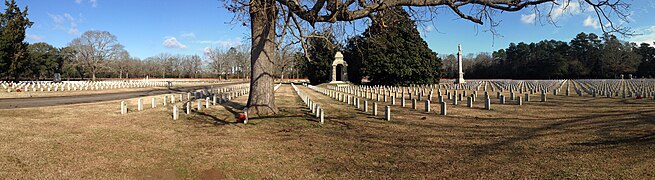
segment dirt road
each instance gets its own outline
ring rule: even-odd
[[[185,92],[189,90],[197,89],[212,86],[210,85],[206,85],[204,86],[182,87],[164,89],[130,92],[113,93],[105,94],[95,94],[72,96],[48,97],[22,98],[14,98],[0,99],[0,109],[24,108],[33,107],[38,107],[62,105],[70,104],[87,103],[115,100],[133,98],[138,97],[172,93],[179,92]],[[222,87],[241,83],[245,82],[231,82],[233,83],[217,84],[212,85],[215,87]]]

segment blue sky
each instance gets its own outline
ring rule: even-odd
[[[203,54],[205,48],[209,47],[226,48],[248,42],[244,39],[249,36],[250,30],[239,23],[231,23],[234,14],[223,8],[223,0],[199,0],[185,1],[163,0],[17,0],[20,7],[29,6],[29,18],[35,23],[33,27],[27,30],[26,42],[46,42],[57,47],[64,47],[73,39],[90,30],[101,30],[108,31],[118,37],[118,41],[125,46],[132,56],[143,58],[153,56],[159,53],[184,54]],[[568,41],[581,32],[601,34],[601,32],[592,13],[583,6],[571,6],[554,17],[557,26],[546,23],[546,17],[532,16],[533,11],[529,9],[518,12],[507,12],[496,14],[495,19],[501,23],[496,29],[499,35],[494,37],[491,33],[485,32],[486,26],[480,26],[466,20],[457,18],[450,10],[442,8],[433,21],[420,26],[422,34],[432,50],[440,54],[456,53],[457,44],[461,43],[465,53],[490,52],[502,48],[506,48],[510,42],[535,42],[546,39]],[[655,42],[655,13],[655,1],[647,0],[626,0],[632,4],[629,26],[642,35],[627,38],[623,40],[638,42]]]

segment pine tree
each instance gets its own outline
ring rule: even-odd
[[[28,56],[27,49],[27,43],[23,42],[25,38],[25,33],[26,29],[32,26],[33,22],[31,22],[27,16],[28,14],[28,7],[26,6],[22,12],[18,6],[17,7],[15,0],[8,1],[6,0],[5,3],[6,8],[4,13],[0,15],[0,72],[4,72],[3,77],[13,77],[14,82],[18,81],[21,74],[25,67],[24,64]]]
[[[414,21],[410,19],[409,14],[403,9],[399,7],[395,7],[381,12],[376,15],[373,24],[359,37],[351,38],[346,49],[346,60],[355,67],[359,60],[361,65],[359,70],[364,76],[368,76],[372,84],[391,85],[426,84],[438,83],[442,74],[441,63],[441,59],[437,57],[437,53],[433,52],[429,48],[426,42],[421,38]]]
[[[311,38],[307,40],[308,46],[308,56],[312,61],[305,61],[306,65],[304,71],[305,76],[307,76],[311,84],[319,84],[329,82],[331,79],[332,67],[332,63],[335,59],[335,55],[339,48],[333,35],[328,31],[323,32],[319,32],[316,36],[323,36],[328,37],[327,39],[321,38]]]
[[[29,44],[27,48],[29,53],[28,59],[25,62],[25,67],[23,73],[24,76],[29,76],[33,80],[38,80],[46,78],[51,77],[56,73],[60,73],[60,68],[63,63],[63,58],[60,53],[60,49],[56,48],[49,44],[42,42],[37,42],[39,43]]]

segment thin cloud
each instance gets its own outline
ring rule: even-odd
[[[576,15],[582,13],[581,9],[580,8],[580,4],[577,2],[568,2],[570,3],[562,2],[560,0],[559,5],[554,6],[553,8],[550,12],[550,18],[554,21],[556,21],[561,17],[566,14],[571,15]]]
[[[641,35],[638,35],[634,36],[629,40],[632,42],[634,42],[638,44],[645,43],[652,44],[650,45],[655,45],[654,43],[655,41],[655,26],[651,26],[649,27],[637,29],[637,33]]]
[[[596,19],[591,17],[592,16],[587,16],[587,17],[583,22],[583,26],[588,27],[594,27],[592,28],[596,29],[600,28],[600,26],[597,20]]]
[[[431,25],[426,26],[424,29],[426,32],[430,32],[435,29],[434,28],[432,25]]]
[[[536,13],[533,13],[531,14],[526,15],[522,14],[521,17],[521,22],[525,23],[526,24],[533,24],[535,21],[536,17]]]
[[[67,13],[63,13],[65,14],[59,15],[48,14],[51,18],[54,24],[55,29],[64,31],[65,32],[69,34],[75,35],[79,34],[78,23],[79,20],[71,15]]]
[[[163,43],[163,45],[167,48],[182,49],[186,49],[187,47],[187,46],[181,43],[174,37],[166,37],[166,38]]]
[[[88,1],[94,9],[95,8],[96,8],[98,3],[97,0],[90,0]],[[81,4],[85,1],[81,0],[75,0],[73,1],[77,4]]]
[[[41,42],[43,41],[43,37],[38,35],[30,34],[26,34],[25,37],[29,40],[33,41],[34,42]]]
[[[212,53],[213,50],[211,50],[213,49],[209,47],[205,47],[203,50],[203,51],[205,54],[209,54]]]
[[[206,40],[194,41],[194,43],[203,44],[208,44],[220,47],[226,47],[224,48],[234,47],[238,46],[242,44],[242,40],[239,38],[233,38],[235,39],[221,40]]]
[[[190,33],[185,33],[181,34],[181,37],[186,38],[191,38],[192,39],[196,37],[196,35],[192,32]]]

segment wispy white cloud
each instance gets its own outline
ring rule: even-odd
[[[549,15],[552,20],[556,21],[561,17],[566,14],[571,15],[576,15],[582,13],[579,3],[574,1],[566,2],[558,1],[559,5],[555,5],[551,10]]]
[[[228,48],[230,47],[234,47],[238,46],[242,44],[241,39],[242,38],[233,38],[235,39],[219,40],[204,40],[194,41],[194,43],[203,44],[208,44],[220,47]]]
[[[434,28],[432,25],[431,25],[426,26],[424,29],[426,32],[430,32],[435,29]]]
[[[634,36],[630,38],[630,41],[633,42],[638,43],[636,44],[647,43],[653,45],[655,45],[654,43],[655,41],[655,25],[653,26],[642,28],[637,29],[636,31],[639,35]]]
[[[26,34],[25,36],[27,39],[32,41],[33,42],[39,42],[43,41],[43,37],[38,35],[30,34]]]
[[[204,53],[207,54],[211,53],[213,51],[212,48],[208,47],[205,47],[203,50]]]
[[[89,0],[88,2],[90,3],[93,8],[97,7],[98,3],[97,0]],[[81,4],[86,1],[80,0],[75,0],[73,1],[77,4]]]
[[[51,18],[53,21],[56,30],[62,30],[70,34],[76,35],[79,34],[78,23],[79,20],[71,15],[67,13],[63,13],[65,14],[59,15],[48,14]]]
[[[594,27],[592,28],[596,29],[600,28],[600,26],[597,20],[596,19],[591,17],[592,16],[587,16],[587,17],[583,22],[583,26],[588,27]]]
[[[183,49],[187,48],[187,46],[181,43],[174,37],[165,37],[165,39],[163,43],[164,46],[168,48],[172,48]]]
[[[181,37],[185,38],[189,38],[192,39],[196,37],[195,33],[191,32],[189,33],[185,33],[181,34]]]
[[[526,15],[522,14],[521,17],[521,22],[525,23],[526,24],[533,24],[535,21],[536,17],[536,13],[533,13],[531,14]]]

